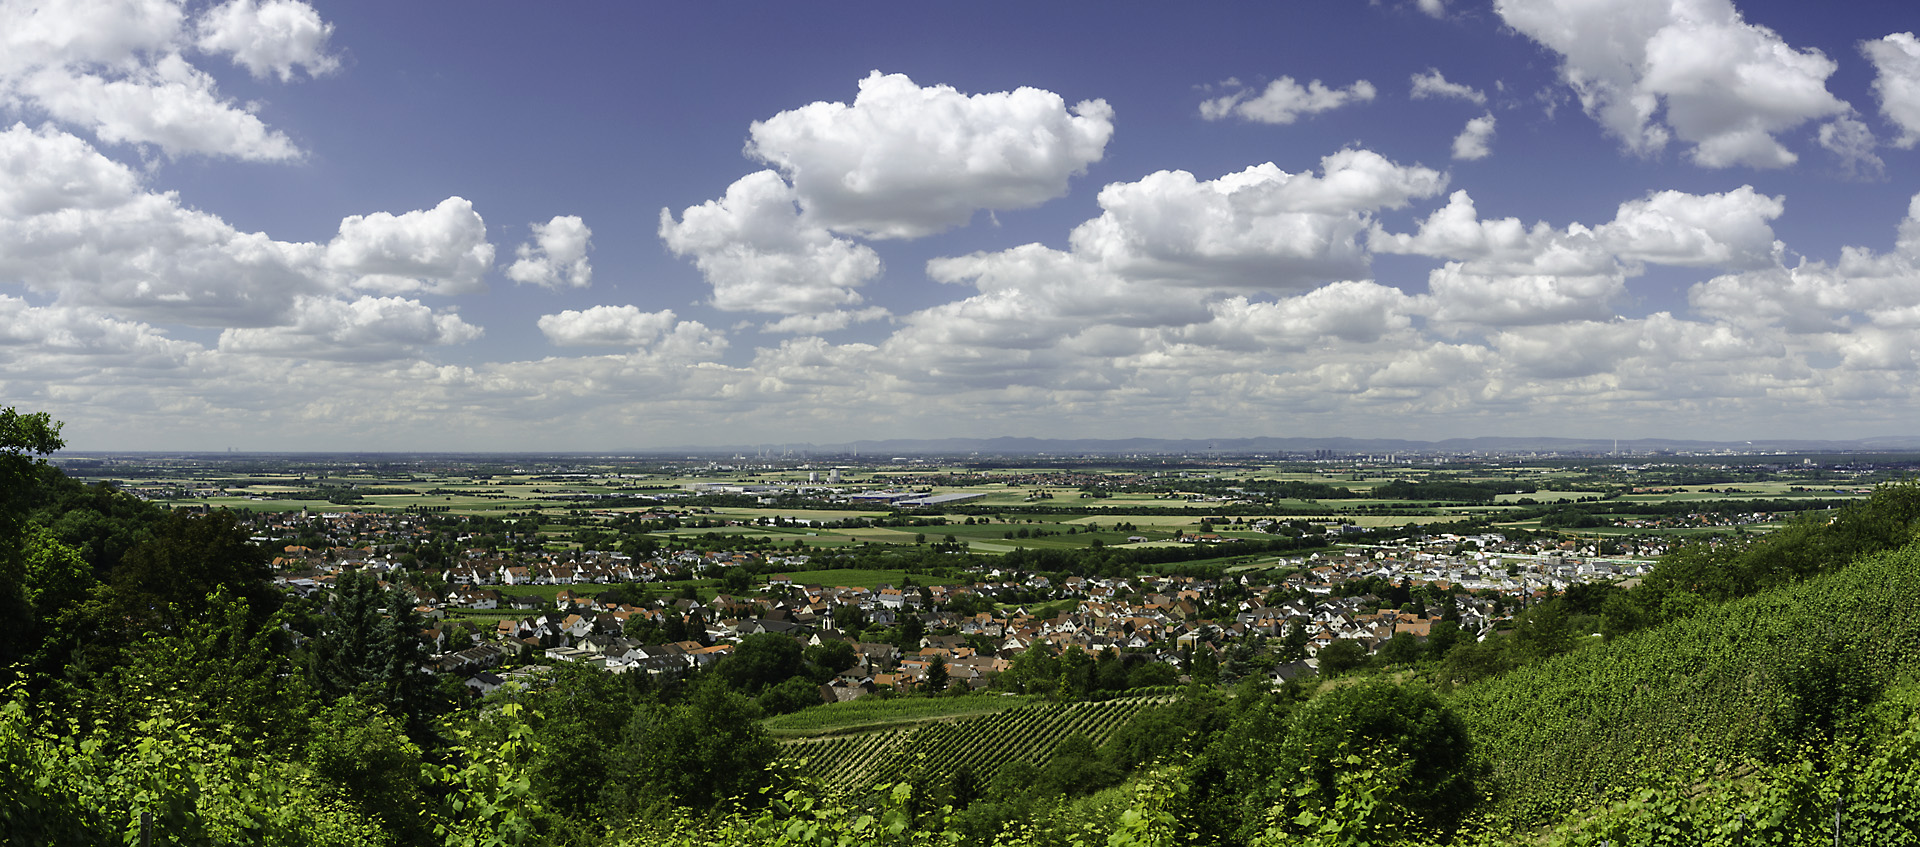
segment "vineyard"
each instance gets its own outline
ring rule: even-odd
[[[876,730],[894,728],[936,720],[983,716],[1037,702],[1036,697],[1011,695],[977,696],[957,698],[911,698],[889,699],[869,698],[811,708],[762,720],[762,726],[774,737],[804,737],[872,732]]]
[[[852,792],[878,783],[909,779],[921,773],[950,774],[966,768],[985,781],[1003,764],[1020,757],[1043,767],[1061,741],[1076,733],[1087,736],[1096,746],[1103,743],[1143,708],[1172,699],[1168,697],[1137,697],[1089,703],[1055,704],[1037,703],[986,714],[877,731],[783,741],[788,757],[803,762],[801,770],[835,792]]]
[[[1882,696],[1920,654],[1920,545],[1864,559],[1837,573],[1721,606],[1710,612],[1533,665],[1457,692],[1453,698],[1496,782],[1504,816],[1526,825],[1561,819],[1592,797],[1619,794],[1647,771],[1676,770],[1696,755],[1724,761],[1791,758],[1799,745],[1815,742]]]

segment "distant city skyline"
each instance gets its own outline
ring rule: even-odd
[[[93,0],[0,3],[0,405],[53,414],[74,451],[591,451],[952,438],[1554,437],[1726,441],[1917,436],[1920,405],[1920,41],[1908,3],[1765,0],[1415,0],[1218,7],[987,3],[881,9],[784,3],[511,5]]]

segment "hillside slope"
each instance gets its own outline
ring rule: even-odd
[[[1545,661],[1455,692],[1451,703],[1469,727],[1494,783],[1498,817],[1521,826],[1557,821],[1606,791],[1629,784],[1640,771],[1682,767],[1696,759],[1777,761],[1794,756],[1801,745],[1827,738],[1874,702],[1920,654],[1920,543],[1865,558],[1838,572],[1713,608],[1698,615]]]

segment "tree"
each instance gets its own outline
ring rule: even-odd
[[[364,572],[350,572],[338,578],[322,632],[313,640],[310,667],[316,688],[330,700],[352,694],[389,709],[405,721],[410,736],[420,743],[434,739],[429,717],[445,708],[431,673],[424,668],[429,653],[417,616],[399,591],[381,591],[377,579]]]
[[[646,617],[639,613],[633,613],[628,616],[622,627],[622,633],[623,637],[645,644],[656,644],[665,641],[661,625],[658,620]]]
[[[1444,666],[1444,678],[1453,683],[1468,683],[1504,672],[1514,665],[1507,646],[1508,638],[1496,638],[1485,642],[1463,640],[1456,644],[1448,654]]]
[[[63,609],[82,601],[95,581],[92,571],[78,549],[60,542],[50,529],[41,528],[29,534],[24,547],[25,559],[24,590],[26,603],[36,623],[51,621]]]
[[[899,637],[896,646],[903,652],[918,651],[925,633],[925,626],[919,615],[910,611],[903,611],[899,626]]]
[[[760,633],[749,636],[741,642],[732,654],[713,666],[712,679],[751,696],[798,675],[803,669],[803,649],[797,641],[788,636],[772,633]]]
[[[1433,659],[1444,659],[1459,641],[1461,636],[1457,620],[1448,620],[1444,618],[1432,624],[1424,652],[1427,657]]]
[[[1115,767],[1099,757],[1091,741],[1083,734],[1075,732],[1062,740],[1039,775],[1038,784],[1044,794],[1070,797],[1093,792],[1122,781],[1123,774]]]
[[[928,692],[937,693],[946,690],[949,682],[949,674],[945,657],[941,654],[935,654],[932,658],[923,685]]]
[[[1059,690],[1063,697],[1084,697],[1092,691],[1095,680],[1095,660],[1076,644],[1063,651],[1059,659],[1060,683]]]
[[[824,641],[819,644],[806,647],[803,652],[803,656],[807,662],[821,669],[827,675],[835,674],[853,667],[858,663],[858,654],[851,643],[837,639]]]
[[[283,596],[270,586],[267,552],[250,541],[247,532],[233,513],[222,509],[200,517],[176,509],[156,526],[152,537],[128,550],[119,569],[112,576],[112,585],[119,613],[151,630],[170,628],[205,613],[208,596],[221,588],[246,601],[259,622],[279,608]]]
[[[1178,673],[1172,666],[1162,662],[1141,662],[1128,671],[1126,678],[1126,687],[1133,688],[1159,687],[1175,685],[1178,680]]]
[[[46,463],[38,457],[56,452],[65,446],[59,434],[63,424],[52,420],[46,412],[21,414],[12,407],[0,408],[0,508],[0,532],[7,540],[17,536],[25,513],[18,503],[34,488],[36,471]]]
[[[1519,618],[1515,635],[1516,642],[1526,660],[1533,661],[1546,658],[1566,652],[1573,647],[1573,634],[1569,627],[1567,611],[1564,604],[1555,600],[1534,607]]]
[[[534,791],[546,805],[578,820],[588,820],[604,811],[604,791],[613,771],[612,758],[621,739],[621,732],[633,709],[632,690],[621,677],[584,663],[557,663],[542,685],[520,695],[527,724],[533,731],[530,749],[537,750],[530,767]]]
[[[760,714],[753,702],[723,686],[706,683],[695,685],[689,696],[674,706],[647,706],[636,710],[624,729],[617,781],[632,806],[663,794],[679,804],[697,809],[711,809],[729,800],[755,805],[766,797],[758,791],[770,777],[769,767],[780,753],[758,721]]]
[[[1386,800],[1410,812],[1426,831],[1449,835],[1478,800],[1477,773],[1466,728],[1432,690],[1420,685],[1400,686],[1380,680],[1330,690],[1314,698],[1295,713],[1272,773],[1285,780],[1305,770],[1325,806],[1331,809],[1336,792],[1337,752],[1343,748],[1366,755],[1407,762],[1408,772]]]
[[[1608,641],[1645,627],[1650,616],[1641,606],[1639,600],[1633,592],[1623,591],[1615,591],[1607,595],[1601,609],[1601,632]]]
[[[428,843],[433,833],[426,812],[426,797],[421,788],[422,750],[408,740],[400,723],[381,709],[347,695],[316,716],[305,752],[306,763],[326,786],[343,794],[355,810],[381,821],[383,828],[401,843]]]
[[[1193,652],[1191,677],[1194,683],[1208,687],[1218,685],[1220,676],[1218,657],[1210,646],[1202,645],[1196,647]]]
[[[1319,670],[1329,676],[1341,674],[1359,667],[1366,663],[1368,656],[1367,650],[1360,642],[1349,639],[1338,639],[1320,650],[1317,656],[1319,660]]]
[[[1290,623],[1280,645],[1274,652],[1279,661],[1289,663],[1303,661],[1308,657],[1307,648],[1310,643],[1310,636],[1306,626],[1298,622]]]
[[[794,676],[763,691],[755,701],[762,712],[771,715],[788,714],[811,706],[820,705],[823,701],[819,686],[805,676]]]
[[[1170,703],[1142,709],[1116,732],[1101,749],[1102,758],[1124,771],[1128,771],[1174,752],[1196,752],[1217,732],[1225,728],[1229,718],[1225,697],[1213,689],[1187,689],[1185,694]]]
[[[38,472],[45,460],[34,457],[50,454],[65,446],[58,434],[62,425],[43,412],[21,415],[12,406],[0,410],[0,669],[7,668],[32,650],[37,642],[34,609],[28,595],[28,565],[19,553],[30,499],[38,487]]]
[[[1379,658],[1382,663],[1389,666],[1414,664],[1421,659],[1423,652],[1422,646],[1415,636],[1410,633],[1402,632],[1394,635],[1380,648]]]
[[[205,615],[182,622],[176,629],[152,634],[128,648],[114,689],[127,712],[136,715],[159,709],[192,716],[209,726],[217,726],[249,745],[264,745],[299,731],[298,723],[310,708],[311,691],[296,677],[279,615],[256,623],[246,601],[234,597],[223,587],[207,598]]]
[[[1059,662],[1044,644],[1036,643],[1020,653],[1014,659],[1012,665],[1000,678],[1001,684],[1019,693],[1032,694],[1051,694],[1059,682]]]

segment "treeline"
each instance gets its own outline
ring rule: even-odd
[[[1394,480],[1374,488],[1369,495],[1370,499],[1433,502],[1441,501],[1485,504],[1494,502],[1499,495],[1510,494],[1534,493],[1537,489],[1534,485],[1511,482],[1468,482],[1447,480],[1421,481]]]
[[[1696,514],[1723,515],[1753,513],[1789,514],[1837,509],[1856,501],[1852,499],[1799,499],[1636,502],[1595,502],[1564,504],[1545,504],[1511,513],[1505,517],[1514,520],[1539,519],[1545,528],[1580,528],[1608,525],[1601,516],[1667,517]]]

